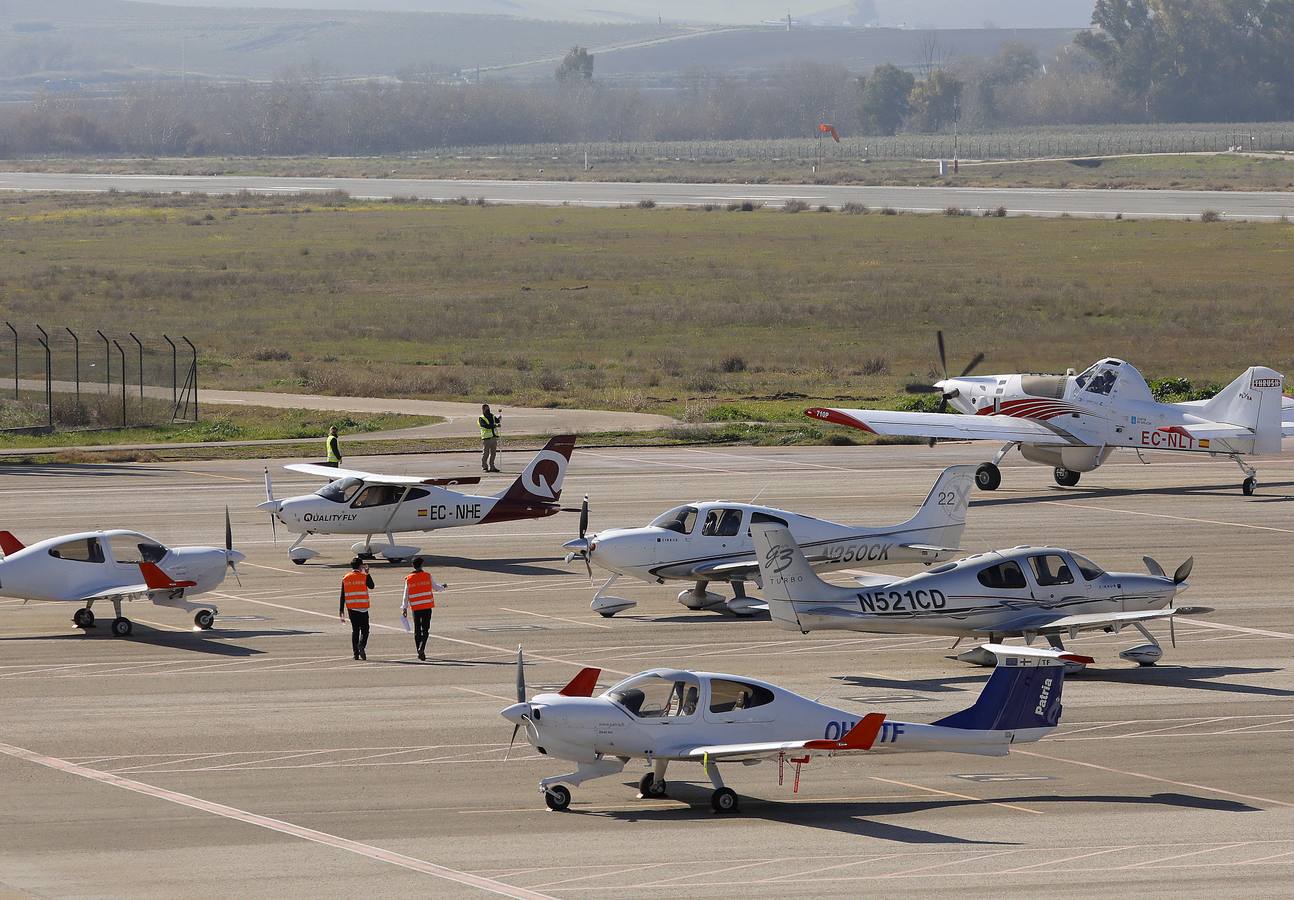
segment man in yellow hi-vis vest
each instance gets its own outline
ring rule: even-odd
[[[339,467],[342,460],[341,452],[339,447],[338,430],[336,426],[330,426],[326,440],[326,460],[325,465],[333,467]]]
[[[482,470],[488,472],[500,472],[495,463],[498,444],[499,430],[501,426],[501,415],[493,414],[488,404],[482,404],[482,414],[477,418],[483,444],[482,461]]]
[[[349,618],[352,630],[352,647],[355,660],[366,660],[366,646],[370,631],[369,620],[370,598],[369,593],[375,586],[366,564],[357,556],[352,562],[352,571],[343,576],[338,617],[344,622]]]
[[[401,613],[402,617],[408,618],[409,612],[413,611],[413,630],[418,659],[425,661],[426,657],[425,652],[432,614],[435,607],[434,591],[445,590],[446,585],[435,582],[431,575],[423,570],[424,562],[421,557],[415,557],[412,564],[414,570],[406,577]]]

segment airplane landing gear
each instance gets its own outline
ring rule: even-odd
[[[210,630],[214,624],[215,612],[212,610],[199,610],[194,617],[194,624],[200,630]]]
[[[118,617],[113,620],[111,627],[111,632],[114,637],[127,637],[131,635],[133,628],[131,621],[124,617]]]
[[[985,462],[978,466],[975,473],[975,483],[977,488],[984,491],[994,491],[1001,485],[1001,472],[997,465],[991,462]]]
[[[75,611],[72,619],[74,626],[83,629],[87,629],[95,627],[95,618],[93,612],[88,608],[83,608]]]
[[[711,802],[712,808],[716,814],[725,814],[738,812],[738,797],[736,793],[724,785],[716,764],[707,759],[704,764],[706,773],[710,778],[715,789],[711,796]]]
[[[1253,495],[1258,484],[1256,470],[1252,467],[1247,465],[1237,456],[1231,457],[1241,469],[1245,476],[1242,485],[1242,495],[1249,496]]]
[[[1070,487],[1076,486],[1079,482],[1081,473],[1061,467],[1055,467],[1053,473],[1054,479],[1057,484],[1061,486]]]
[[[639,799],[650,798],[660,798],[666,796],[667,786],[666,782],[662,779],[657,779],[655,772],[649,772],[643,776],[639,784]]]
[[[562,785],[555,785],[545,789],[544,796],[546,806],[553,811],[564,811],[569,807],[571,800],[571,793],[569,789]]]

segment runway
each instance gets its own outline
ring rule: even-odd
[[[799,795],[777,783],[776,765],[729,767],[724,776],[743,799],[739,816],[713,816],[701,767],[670,767],[671,799],[634,800],[641,767],[575,788],[571,813],[547,812],[535,783],[567,769],[522,744],[504,761],[510,728],[497,712],[513,699],[515,647],[524,644],[530,691],[560,688],[583,664],[603,667],[602,684],[659,664],[755,675],[843,707],[927,722],[970,704],[989,672],[950,660],[950,640],[843,633],[801,634],[683,609],[674,586],[618,586],[640,606],[609,621],[592,614],[583,570],[562,564],[560,544],[576,532],[575,515],[420,536],[436,577],[451,587],[439,595],[426,665],[398,624],[399,584],[406,570],[375,564],[375,626],[367,664],[350,660],[348,629],[337,622],[337,591],[349,539],[313,538],[321,559],[296,568],[254,504],[263,498],[261,461],[0,468],[6,528],[29,541],[84,527],[130,525],[170,543],[220,543],[226,503],[245,562],[220,592],[216,631],[197,634],[181,612],[134,603],[132,639],[72,630],[70,606],[0,601],[0,895],[285,896],[741,897],[914,895],[1035,897],[1107,894],[1284,897],[1294,868],[1294,675],[1294,614],[1288,596],[1294,457],[1259,461],[1259,493],[1244,498],[1232,464],[1118,457],[1072,490],[1054,487],[1049,470],[1008,461],[1000,491],[975,494],[964,544],[969,551],[1034,542],[1070,546],[1113,570],[1140,571],[1146,553],[1170,569],[1192,554],[1196,564],[1183,604],[1216,606],[1216,613],[1182,622],[1159,667],[1139,670],[1116,653],[1143,640],[1133,633],[1083,636],[1069,646],[1098,658],[1097,666],[1065,683],[1063,724],[1056,734],[999,760],[939,753],[819,760],[804,768]],[[576,449],[563,497],[590,496],[593,529],[645,522],[676,502],[719,496],[761,502],[844,521],[882,524],[908,517],[944,465],[983,459],[984,445],[949,444],[936,447]],[[384,470],[470,472],[475,460],[469,455],[347,460]],[[273,468],[278,492],[317,483]],[[504,469],[515,473],[528,454],[504,454]]]
[[[1211,191],[921,187],[766,184],[762,185],[479,180],[382,179],[316,177],[120,175],[0,172],[0,190],[101,192],[111,190],[134,192],[277,193],[343,191],[357,198],[415,197],[421,199],[448,200],[460,197],[481,198],[490,203],[617,207],[650,199],[663,206],[695,206],[750,201],[776,208],[791,200],[837,208],[849,202],[913,212],[941,212],[951,206],[979,211],[1005,207],[1011,215],[1105,217],[1120,214],[1128,218],[1196,218],[1205,210],[1216,210],[1225,218],[1269,221],[1294,214],[1294,193]]]

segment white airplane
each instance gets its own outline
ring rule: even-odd
[[[396,544],[395,532],[422,531],[546,517],[564,510],[558,503],[566,469],[576,438],[570,434],[551,438],[507,489],[495,495],[476,495],[450,490],[449,485],[480,483],[480,477],[444,478],[423,478],[415,476],[390,476],[312,464],[290,464],[285,469],[329,479],[329,483],[315,493],[275,500],[268,468],[265,472],[267,500],[256,507],[270,513],[272,523],[283,523],[289,531],[300,535],[288,550],[290,561],[300,566],[320,552],[301,545],[311,534],[352,534],[366,537],[352,546],[353,552],[367,559],[379,554],[395,564],[419,554],[419,547]],[[374,547],[372,537],[384,533],[388,543]]]
[[[1006,441],[1002,449],[976,470],[976,486],[991,492],[1001,483],[1000,461],[1015,447],[1030,462],[1053,467],[1054,480],[1061,486],[1076,486],[1082,473],[1094,471],[1117,449],[1168,451],[1205,454],[1233,459],[1244,474],[1242,493],[1252,495],[1258,483],[1256,470],[1242,460],[1249,455],[1280,454],[1282,437],[1294,436],[1294,400],[1282,397],[1284,375],[1265,367],[1251,367],[1210,400],[1157,403],[1141,373],[1123,359],[1105,358],[1078,375],[1014,374],[972,377],[967,374],[983,356],[978,356],[959,377],[948,377],[941,334],[938,343],[943,379],[931,385],[908,385],[909,392],[941,394],[939,413],[813,407],[804,412],[813,419],[856,428],[870,433],[945,439]],[[949,404],[962,415],[943,415]]]
[[[225,548],[193,546],[169,548],[145,534],[126,530],[93,531],[57,536],[26,546],[9,531],[0,531],[0,596],[83,604],[73,615],[73,625],[86,630],[95,626],[93,606],[96,601],[111,601],[116,615],[110,629],[114,636],[129,636],[133,630],[131,621],[121,615],[122,600],[148,600],[156,605],[194,612],[194,625],[201,630],[211,629],[219,609],[209,602],[192,602],[188,599],[217,588],[229,570],[237,576],[236,564],[246,557],[232,547],[232,535],[227,510]]]
[[[752,525],[772,522],[788,526],[819,569],[826,571],[856,566],[922,562],[930,564],[956,555],[963,533],[973,473],[972,466],[953,466],[943,471],[923,504],[911,519],[899,525],[867,528],[844,525],[770,507],[723,501],[692,503],[670,509],[643,527],[609,529],[587,536],[587,497],[581,510],[580,537],[565,544],[568,562],[575,557],[583,558],[592,578],[592,563],[612,573],[593,598],[592,609],[606,618],[636,605],[635,601],[607,595],[605,591],[623,575],[651,583],[664,583],[669,580],[695,582],[695,586],[679,593],[677,600],[687,608],[751,615],[767,609],[759,599],[745,594],[745,581],[758,581],[758,564],[750,536]],[[731,600],[707,589],[710,582],[726,582],[732,586],[735,595]]]
[[[559,693],[544,693],[526,701],[522,656],[518,651],[517,702],[500,712],[514,726],[513,741],[524,726],[528,741],[543,755],[576,763],[576,771],[541,779],[539,786],[549,809],[566,810],[571,800],[570,788],[592,779],[619,774],[631,759],[644,759],[650,768],[639,783],[639,798],[659,798],[667,795],[666,770],[671,762],[699,763],[714,787],[710,802],[716,814],[736,812],[739,798],[720,778],[718,763],[754,764],[776,759],[781,783],[787,761],[794,765],[794,790],[798,792],[801,766],[816,756],[867,752],[942,751],[1004,757],[1012,744],[1036,742],[1059,725],[1065,664],[1081,664],[1088,658],[1046,649],[987,645],[984,652],[997,655],[998,664],[973,706],[928,724],[895,721],[878,712],[862,714],[825,705],[762,681],[735,675],[656,668],[627,678],[593,697],[600,669],[586,667]]]
[[[875,581],[861,588],[831,585],[816,576],[789,531],[781,525],[758,525],[753,532],[770,616],[779,627],[804,633],[816,630],[846,630],[876,633],[938,635],[982,639],[998,644],[1007,637],[1045,638],[1054,650],[1063,651],[1062,635],[1072,639],[1084,631],[1118,632],[1127,625],[1137,630],[1150,642],[1120,652],[1120,657],[1147,667],[1162,658],[1162,648],[1145,626],[1148,621],[1167,618],[1175,647],[1174,616],[1212,612],[1207,607],[1174,607],[1176,595],[1185,590],[1194,559],[1187,559],[1170,578],[1151,557],[1143,558],[1149,574],[1111,573],[1073,551],[1051,547],[1023,547],[977,554],[890,582]],[[975,647],[957,658],[981,665],[992,664],[992,657]]]

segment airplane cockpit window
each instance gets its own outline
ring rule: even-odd
[[[109,547],[112,559],[119,564],[130,565],[142,562],[159,563],[168,551],[166,547],[147,541],[142,541],[140,535],[114,535],[109,538]]]
[[[1050,586],[1070,584],[1074,583],[1073,575],[1064,557],[1052,554],[1032,556],[1030,560],[1037,582],[1041,586]]]
[[[403,493],[402,486],[383,484],[372,484],[365,487],[352,503],[352,508],[369,508],[393,504],[399,501]]]
[[[359,478],[342,478],[329,483],[315,492],[318,497],[334,502],[345,503],[350,501],[363,483]]]
[[[702,530],[702,535],[725,537],[736,536],[739,532],[742,519],[742,513],[741,509],[725,508],[714,508],[707,513],[705,523]]]
[[[785,520],[767,513],[756,511],[751,514],[750,524],[774,524],[789,528],[789,523]],[[751,535],[749,527],[746,534]]]
[[[1099,365],[1093,365],[1086,370],[1076,378],[1076,383],[1079,388],[1083,388],[1097,372],[1099,368]]]
[[[1108,396],[1115,384],[1119,373],[1113,369],[1104,367],[1092,377],[1086,387],[1088,393]]]
[[[1098,579],[1105,574],[1105,570],[1097,564],[1087,558],[1075,553],[1071,553],[1072,559],[1085,579],[1091,581]]]
[[[1013,560],[1006,561],[983,569],[977,574],[978,581],[985,587],[996,589],[1022,589],[1027,587],[1023,573],[1018,564]]]
[[[698,514],[697,507],[683,506],[671,510],[661,515],[650,523],[651,527],[657,527],[673,531],[682,534],[690,534],[695,524]]]
[[[75,561],[95,563],[102,563],[106,560],[98,538],[85,538],[62,543],[49,550],[49,555],[54,558]]]
[[[631,678],[611,689],[606,696],[625,707],[632,714],[640,718],[663,718],[686,717],[695,714],[699,698],[700,683],[689,676],[668,678],[660,675],[647,674]]]
[[[773,693],[767,689],[757,685],[722,679],[711,679],[711,684],[710,713],[727,713],[735,710],[748,709],[764,705],[773,701],[774,697]]]

